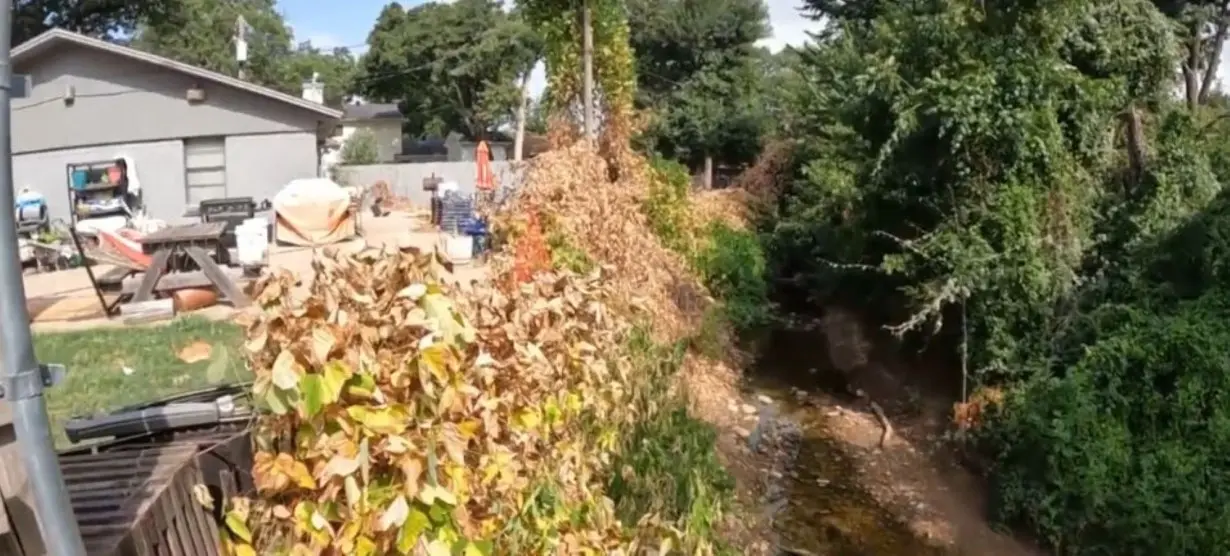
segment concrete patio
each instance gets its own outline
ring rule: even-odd
[[[84,268],[77,268],[63,271],[29,274],[24,277],[25,291],[32,317],[32,327],[36,332],[71,330],[108,326],[124,326],[122,317],[109,319],[105,317]],[[367,217],[363,219],[361,236],[351,241],[325,246],[319,249],[335,248],[350,251],[357,251],[369,247],[415,247],[428,251],[433,250],[439,242],[440,234],[434,231],[427,231],[424,219],[413,214],[396,212],[380,218]],[[306,284],[312,277],[311,261],[316,247],[274,246],[270,255],[270,268],[290,270],[303,278]],[[463,285],[485,278],[487,268],[471,263],[457,266],[449,281]],[[234,309],[224,305],[217,305],[191,313],[208,318],[226,319],[233,315]],[[110,266],[100,265],[93,268],[99,273],[107,271]]]

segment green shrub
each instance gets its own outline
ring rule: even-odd
[[[379,161],[379,150],[376,137],[370,130],[360,129],[354,132],[344,143],[340,154],[341,162],[347,165],[354,165],[373,164]]]
[[[1230,546],[1230,491],[1220,487],[1230,476],[1230,370],[1230,278],[1223,261],[1230,245],[1230,199],[1224,194],[1197,217],[1152,245],[1140,245],[1121,260],[1132,263],[1119,271],[1116,291],[1089,291],[1088,310],[1071,318],[1068,325],[1054,340],[1053,359],[1043,362],[1050,369],[1009,397],[1008,403],[988,421],[977,440],[996,457],[992,480],[1000,519],[1027,524],[1067,554],[1221,554]]]
[[[1038,379],[1010,397],[1007,405],[985,426],[983,439],[997,456],[993,482],[1000,519],[1027,524],[1065,554],[1161,554],[1172,555],[1225,554],[1230,542],[1230,464],[1230,338],[1230,290],[1218,289],[1195,301],[1182,303],[1172,314],[1160,315],[1147,310],[1116,309],[1117,326],[1099,331],[1080,359],[1059,378]]]
[[[736,230],[721,222],[714,222],[708,227],[706,245],[694,258],[694,265],[711,293],[722,302],[727,317],[737,330],[747,330],[766,324],[771,316],[771,305],[769,301],[769,285],[766,279],[766,260],[759,237],[754,232]]]

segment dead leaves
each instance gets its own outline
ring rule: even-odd
[[[438,283],[431,255],[368,251],[353,255],[336,254],[313,261],[318,273],[309,296],[299,304],[286,298],[292,279],[288,274],[265,282],[255,295],[264,309],[247,324],[247,361],[255,373],[254,395],[269,411],[260,418],[254,477],[261,499],[251,518],[262,520],[251,543],[231,529],[232,542],[268,550],[263,539],[293,553],[299,548],[352,553],[390,554],[444,547],[449,553],[488,554],[502,541],[496,535],[520,517],[528,492],[538,484],[559,484],[563,503],[578,508],[601,508],[592,494],[601,490],[599,467],[614,443],[594,444],[576,423],[589,418],[631,422],[635,417],[628,402],[627,365],[620,343],[629,326],[606,309],[611,293],[600,275],[581,277],[540,272],[524,284],[477,288],[458,299]],[[525,525],[544,551],[564,529],[585,526],[541,519]],[[583,536],[601,545],[621,535],[619,529],[604,525]],[[293,437],[293,450],[273,450]]]
[[[178,352],[177,357],[185,363],[190,364],[208,360],[212,357],[212,348],[211,344],[201,341],[196,341],[184,347]]]

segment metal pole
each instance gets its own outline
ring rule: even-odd
[[[591,6],[589,0],[582,0],[581,24],[582,28],[583,91],[583,101],[584,105],[583,116],[585,138],[588,142],[593,140],[595,135],[594,77],[593,60],[593,35]]]
[[[35,358],[17,245],[12,167],[11,117],[12,76],[11,57],[13,0],[3,0],[0,4],[0,254],[0,275],[0,381],[5,399],[11,407],[15,433],[33,492],[44,543],[51,556],[85,556],[85,549],[64,482],[52,439],[43,388],[50,376]]]

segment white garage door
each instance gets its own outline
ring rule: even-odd
[[[226,198],[226,172],[225,139],[221,137],[215,138],[197,138],[184,140],[186,203],[189,210],[195,209],[202,200]]]

